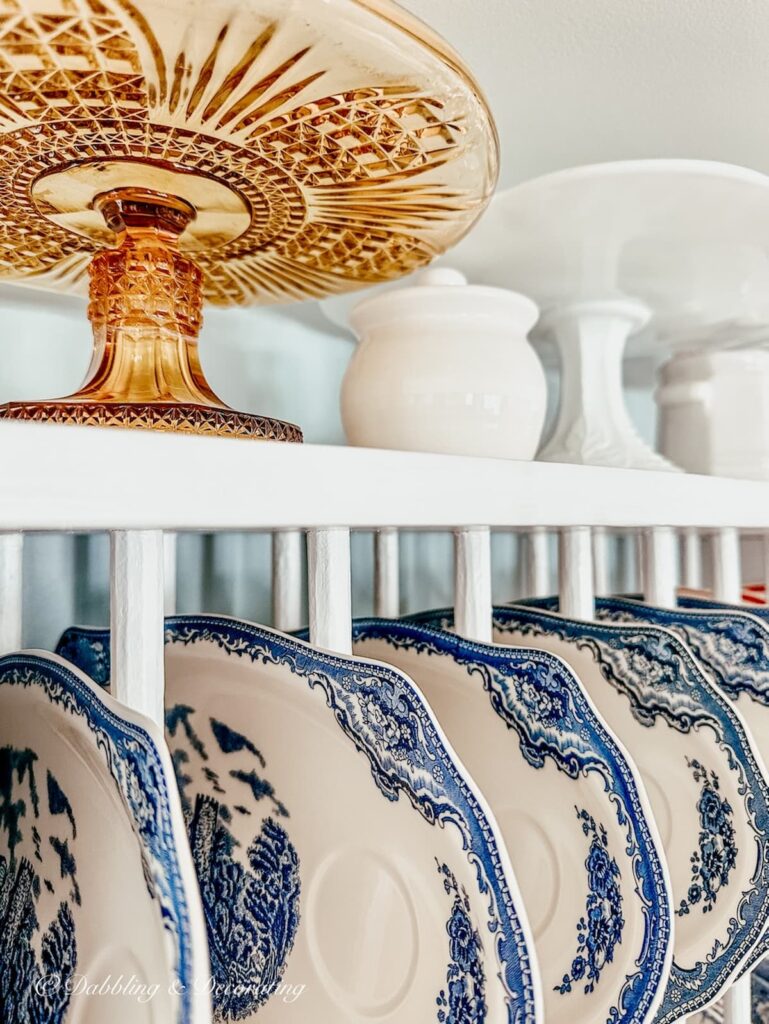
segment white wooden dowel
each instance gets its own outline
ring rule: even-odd
[[[733,984],[724,997],[724,1024],[751,1024],[752,1016],[751,972],[748,972]]]
[[[666,608],[675,608],[677,601],[678,567],[679,563],[675,531],[670,528],[660,527],[645,531],[641,542],[641,568],[642,588],[646,602],[657,607]]]
[[[559,609],[561,613],[572,618],[591,620],[594,616],[593,556],[592,552],[591,533],[589,527],[571,527],[560,531],[559,548]]]
[[[455,591],[455,627],[458,634],[468,639],[490,643],[492,634],[491,557],[490,530],[486,527],[473,527],[456,530],[454,535]]]
[[[352,652],[352,610],[351,587],[350,532],[347,528],[335,527],[310,530],[307,535],[308,570],[309,621],[311,642],[317,646],[344,654]]]
[[[5,533],[0,535],[0,655],[16,652],[22,647],[23,563],[23,533]]]
[[[641,576],[641,559],[640,552],[641,546],[640,539],[636,533],[623,532],[618,538],[618,574],[617,589],[619,593],[633,593],[642,589]]]
[[[703,585],[703,574],[702,541],[699,531],[692,529],[687,529],[682,532],[680,541],[682,557],[682,582],[685,587],[696,590],[701,589]]]
[[[712,565],[713,591],[715,599],[727,603],[741,603],[741,559],[738,533],[736,529],[727,528],[717,531],[712,537]],[[751,975],[748,971],[744,976],[734,983],[724,997],[724,1024],[751,1024],[752,1016]]]
[[[399,559],[399,534],[396,528],[384,528],[374,533],[374,613],[377,617],[388,618],[398,618],[400,614]]]
[[[165,532],[163,536],[164,576],[164,612],[166,616],[176,615],[177,609],[177,534],[172,532]]]
[[[272,535],[272,620],[275,627],[280,630],[289,631],[297,629],[302,625],[302,553],[303,533],[298,530],[275,531]]]
[[[162,728],[164,715],[164,669],[163,664],[164,558],[163,535],[161,531],[116,531],[111,534],[111,580],[110,599],[112,694],[126,705],[148,716]]]
[[[723,528],[712,535],[713,591],[715,599],[725,603],[740,604],[742,597],[741,558],[738,530],[731,528]]]
[[[525,596],[531,598],[546,597],[550,595],[550,572],[549,539],[548,533],[542,527],[534,527],[524,535],[523,555],[524,559],[524,582]]]
[[[597,528],[592,531],[593,557],[594,587],[596,596],[606,596],[610,594],[611,588],[609,577],[609,536],[604,528]]]

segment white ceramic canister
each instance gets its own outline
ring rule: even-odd
[[[683,352],[675,355],[661,368],[656,397],[658,408],[658,433],[660,450],[688,472],[731,477],[767,480],[769,476],[769,345],[748,348]]]
[[[423,273],[414,286],[385,292],[362,301],[350,314],[350,323],[361,342],[352,358],[342,385],[342,420],[350,445],[527,460],[535,456],[545,418],[547,397],[544,371],[526,336],[538,319],[537,305],[525,296],[503,289],[468,285],[462,273],[446,268],[433,268]]]

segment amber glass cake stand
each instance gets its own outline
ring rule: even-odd
[[[346,290],[410,273],[458,240],[482,211],[496,182],[497,142],[489,112],[472,78],[445,43],[389,0],[205,0],[6,0],[0,13],[0,277],[56,290],[89,290],[95,350],[86,381],[76,394],[56,401],[13,403],[0,408],[0,417],[301,441],[299,427],[227,408],[208,387],[197,348],[204,299],[219,304],[292,301]]]

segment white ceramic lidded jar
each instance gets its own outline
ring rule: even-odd
[[[527,460],[535,456],[545,419],[547,395],[544,371],[526,336],[538,319],[538,306],[523,295],[504,289],[468,285],[462,273],[446,268],[433,268],[421,274],[414,286],[385,292],[360,302],[350,314],[350,322],[361,343],[352,358],[342,385],[342,418],[348,441],[351,445]]]

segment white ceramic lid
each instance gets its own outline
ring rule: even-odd
[[[503,288],[469,285],[464,274],[449,267],[433,267],[416,276],[412,286],[394,289],[372,295],[357,304],[349,313],[349,323],[356,334],[361,335],[371,329],[396,320],[433,319],[440,317],[455,321],[458,317],[471,319],[474,325],[491,324],[520,333],[528,333],[537,321],[539,313],[536,303],[523,294]]]

